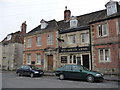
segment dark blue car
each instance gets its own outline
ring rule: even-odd
[[[42,76],[44,74],[43,70],[42,70],[35,66],[31,65],[23,65],[19,67],[16,71],[16,73],[18,76],[22,76],[23,75],[32,77],[37,76]]]

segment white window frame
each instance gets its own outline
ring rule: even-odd
[[[97,27],[98,37],[103,37],[108,36],[108,24],[106,23],[102,24],[97,25]],[[106,30],[106,34],[104,34],[104,31]],[[106,28],[105,30],[104,27],[106,24]]]
[[[47,37],[47,45],[53,45],[53,34],[48,34]]]
[[[75,44],[76,42],[76,35],[74,33],[73,35],[69,35],[68,38],[68,43],[71,44]]]
[[[32,38],[28,38],[27,41],[27,48],[33,47],[32,46]]]
[[[27,54],[26,58],[26,62],[27,64],[31,64],[31,57],[32,59],[31,54]]]
[[[37,65],[41,65],[41,55],[42,54],[38,53],[36,55],[36,63]],[[38,57],[39,55],[39,59]],[[39,62],[38,63],[38,61],[39,61]]]
[[[42,46],[42,37],[41,36],[37,36],[36,39],[36,45],[38,46]]]
[[[87,43],[89,43],[89,33],[88,32],[86,33],[81,33],[80,37],[81,35],[81,42],[82,44]],[[83,40],[84,40],[84,41],[83,42]]]
[[[78,23],[78,22],[75,18],[74,20],[70,20],[70,28],[76,28]]]
[[[99,54],[99,62],[111,62],[110,49],[100,49],[98,50],[99,52],[98,51]],[[106,58],[109,60],[105,60],[105,54],[106,54],[105,50],[108,50],[108,56],[110,57]],[[103,51],[103,58],[102,56],[103,60],[101,60],[100,53],[101,50]]]

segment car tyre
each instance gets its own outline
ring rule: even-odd
[[[94,82],[94,76],[90,75],[87,76],[87,81],[90,82]]]
[[[33,78],[34,76],[33,72],[32,74],[31,72],[30,77]]]
[[[60,74],[59,77],[60,80],[64,80],[65,76],[64,78],[64,74]]]
[[[17,75],[20,76],[22,75],[18,72]]]

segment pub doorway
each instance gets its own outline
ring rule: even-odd
[[[48,65],[48,70],[53,70],[53,55],[49,55],[47,56],[48,58],[48,64],[47,67]]]
[[[84,66],[89,69],[89,55],[82,55],[83,61],[83,66]]]

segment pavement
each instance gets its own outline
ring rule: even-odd
[[[116,75],[111,75],[107,74],[109,75],[104,75],[104,80],[109,81],[113,81],[120,82],[120,76]],[[45,72],[44,75],[47,76],[55,76],[55,73],[53,72]]]

